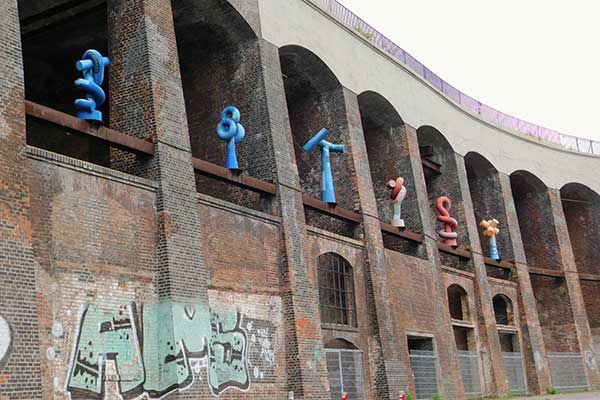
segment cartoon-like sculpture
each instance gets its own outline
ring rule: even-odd
[[[490,252],[490,258],[494,260],[499,260],[501,259],[497,245],[496,238],[500,231],[498,227],[499,223],[495,218],[490,220],[485,220],[481,221],[480,225],[483,230],[484,235],[490,238],[489,240]]]
[[[245,129],[242,124],[239,123],[241,115],[239,110],[233,106],[227,106],[221,114],[221,119],[216,128],[216,132],[219,138],[227,142],[227,155],[226,168],[236,171],[240,169],[239,168],[236,153],[236,149],[235,145],[242,142],[245,136]]]
[[[333,144],[325,140],[324,139],[329,135],[329,131],[327,129],[323,128],[304,145],[303,149],[308,152],[312,150],[317,146],[321,148],[322,176],[322,182],[321,201],[331,204],[336,204],[333,180],[330,162],[330,152],[344,153],[346,146],[338,144]]]
[[[444,230],[438,231],[439,236],[443,239],[443,243],[450,246],[454,247],[458,247],[457,240],[458,235],[456,229],[458,224],[456,220],[450,216],[449,211],[451,207],[451,202],[449,198],[445,196],[442,196],[437,199],[436,204],[437,209],[440,215],[438,215],[437,220],[445,224]]]
[[[401,207],[402,203],[405,198],[407,193],[407,189],[404,185],[404,179],[401,177],[399,177],[395,180],[391,180],[386,184],[387,188],[391,189],[391,196],[393,208],[393,217],[391,221],[391,225],[397,227],[401,228],[405,228],[405,223],[402,218],[401,211],[402,213]]]
[[[96,50],[90,49],[84,53],[82,59],[76,62],[76,69],[83,73],[83,78],[76,79],[75,85],[86,92],[85,99],[76,99],[74,104],[77,109],[77,117],[83,119],[90,121],[102,121],[102,113],[96,109],[106,101],[106,96],[101,86],[104,80],[105,68],[109,65],[110,61],[108,57],[104,57]]]

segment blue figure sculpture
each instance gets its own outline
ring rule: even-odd
[[[236,154],[236,149],[235,144],[242,142],[245,136],[245,128],[239,123],[240,119],[240,112],[235,106],[229,106],[224,109],[221,116],[221,120],[217,126],[216,131],[219,138],[227,142],[227,155],[226,168],[233,170],[239,170]]]
[[[99,86],[103,83],[105,69],[110,63],[109,58],[103,56],[96,50],[90,49],[84,53],[82,59],[76,62],[76,66],[77,70],[83,73],[83,78],[76,79],[75,85],[86,92],[86,99],[75,99],[75,106],[78,110],[77,115],[79,118],[91,121],[102,121],[102,113],[95,108],[102,106],[106,99],[105,91]]]
[[[325,128],[320,131],[304,145],[303,149],[308,152],[319,146],[321,149],[322,175],[322,184],[321,201],[332,204],[336,204],[333,180],[330,161],[330,152],[344,153],[346,146],[333,144],[324,140],[329,135],[329,131]]]

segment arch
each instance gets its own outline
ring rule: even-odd
[[[500,232],[496,239],[499,251],[502,258],[510,260],[514,259],[514,255],[512,243],[509,233],[507,223],[507,218],[503,193],[500,181],[500,177],[497,169],[489,160],[479,153],[472,151],[464,155],[464,162],[474,212],[477,224],[483,220],[495,219],[499,221]],[[508,271],[502,269],[488,268],[487,271],[490,276],[503,279],[508,279]],[[486,237],[481,229],[478,229],[479,239],[485,255],[489,254],[486,248],[490,239]]]
[[[496,324],[503,325],[514,325],[513,303],[511,299],[507,296],[503,294],[498,294],[493,297],[493,306],[495,317]]]
[[[351,264],[343,257],[336,253],[330,252],[319,255],[317,262],[320,307],[322,323],[330,324],[343,325],[357,327],[353,271]]]
[[[307,49],[296,45],[287,45],[279,49],[280,59],[292,135],[296,163],[303,193],[319,199],[321,190],[321,168],[320,151],[316,150],[305,152],[302,147],[311,137],[323,128],[327,128],[331,132],[327,139],[331,143],[348,143],[348,123],[344,95],[342,85],[333,72],[319,56]],[[349,153],[340,153],[331,156],[330,160],[338,205],[347,209],[353,209],[357,203],[355,192],[354,167]],[[325,229],[334,229],[327,222],[317,221],[318,217],[307,214],[307,223],[318,225],[322,222]]]
[[[600,217],[600,195],[585,185],[573,182],[564,185],[560,190],[561,200],[573,252],[577,266],[579,272],[597,275],[600,275],[600,266],[597,261],[600,257]]]
[[[427,154],[421,154],[422,156],[427,157],[431,156],[435,157],[445,153],[454,153],[454,150],[452,146],[445,136],[436,128],[432,126],[427,125],[423,125],[417,129],[417,134],[420,147],[430,146],[434,147],[432,155]]]
[[[256,32],[242,14],[227,0],[172,0],[172,6],[177,46],[192,155],[197,158],[219,165],[225,165],[227,143],[214,133],[224,107],[235,105],[241,112],[241,122],[247,133],[242,146],[237,146],[236,150],[239,167],[250,176],[264,180],[273,180],[274,153],[270,135],[271,129],[268,113],[267,97],[260,58],[260,46]],[[241,205],[260,210],[265,206],[257,194],[248,192],[203,175],[196,174],[197,190],[203,193]]]
[[[557,234],[554,228],[554,218],[547,187],[542,180],[528,171],[518,170],[510,175],[511,188],[517,214],[523,244],[529,266],[533,267],[560,270],[560,260]],[[539,242],[550,244],[546,246],[539,246]]]
[[[382,95],[374,91],[365,91],[358,95],[358,100],[361,112],[361,118],[363,122],[363,129],[366,121],[368,126],[372,126],[386,128],[403,127],[404,123],[403,119],[393,105]]]
[[[447,293],[448,303],[450,314],[452,319],[468,321],[471,319],[470,314],[468,297],[468,293],[463,287],[458,284],[451,284],[447,289]]]
[[[354,350],[358,350],[358,347],[353,343],[349,340],[344,338],[336,338],[330,340],[326,343],[324,347],[327,349],[335,349]]]

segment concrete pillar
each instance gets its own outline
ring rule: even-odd
[[[0,3],[0,51],[2,58],[0,65],[0,149],[0,232],[0,325],[0,399],[42,399],[42,380],[40,366],[39,331],[36,297],[36,266],[33,258],[30,213],[30,195],[28,183],[28,161],[25,155],[26,137],[24,94],[24,81],[18,9],[16,0],[7,0]]]
[[[462,156],[455,154],[459,186],[465,212],[466,227],[469,238],[475,277],[476,302],[479,318],[478,318],[480,341],[485,352],[483,356],[485,375],[491,378],[488,389],[492,392],[488,394],[502,397],[508,393],[508,386],[495,318],[490,287],[478,233],[479,225],[475,218],[464,160]]]
[[[562,270],[564,274],[580,349],[583,356],[588,383],[593,386],[600,386],[600,372],[596,360],[595,350],[588,318],[587,317],[583,295],[581,289],[577,267],[572,249],[567,225],[561,200],[560,191],[556,189],[549,188],[548,192],[559,248]]]
[[[431,213],[421,158],[416,129],[406,125],[406,136],[407,146],[413,172],[415,186],[411,194],[417,197],[417,202],[422,221],[424,237],[424,243],[429,261],[434,265],[436,278],[434,282],[435,291],[432,295],[432,301],[434,302],[437,349],[441,375],[440,390],[445,399],[465,399],[461,373],[461,369],[453,333],[451,318],[447,310],[447,295],[443,277],[442,265],[437,245],[437,235],[435,227],[435,219]]]
[[[507,227],[513,248],[514,260],[517,273],[517,279],[519,291],[519,301],[520,329],[525,352],[525,360],[529,391],[538,394],[544,393],[546,388],[551,387],[551,376],[540,323],[538,316],[535,299],[529,273],[516,210],[512,194],[510,179],[508,175],[499,173],[499,182],[506,215]]]
[[[318,287],[313,286],[309,278],[307,268],[308,263],[304,248],[306,240],[305,220],[303,210],[302,194],[294,156],[292,135],[288,114],[278,48],[269,42],[259,39],[260,54],[262,66],[261,71],[268,108],[268,120],[274,153],[274,173],[278,193],[277,200],[277,207],[281,216],[284,250],[281,274],[282,278],[282,297],[284,308],[288,391],[294,391],[295,399],[330,399],[325,359],[314,355],[323,353]],[[306,368],[309,363],[315,368]]]

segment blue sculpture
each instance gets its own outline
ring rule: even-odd
[[[242,142],[245,136],[245,128],[239,123],[240,119],[240,112],[235,106],[227,106],[221,114],[221,120],[216,128],[216,132],[219,138],[227,142],[227,155],[226,168],[233,170],[239,170],[236,154],[236,149],[235,144]]]
[[[75,99],[75,106],[78,110],[77,115],[79,118],[91,121],[102,121],[102,113],[95,108],[102,106],[106,99],[106,95],[100,86],[103,82],[105,69],[110,63],[109,58],[102,56],[97,50],[89,49],[83,55],[82,60],[77,61],[76,66],[77,70],[83,73],[84,78],[80,78],[75,81],[75,85],[86,92],[86,99]]]
[[[329,131],[325,128],[320,131],[304,145],[303,149],[308,152],[319,146],[321,149],[322,175],[322,184],[321,201],[332,204],[336,204],[333,180],[330,162],[330,152],[344,153],[346,146],[333,144],[324,140],[329,135]]]

